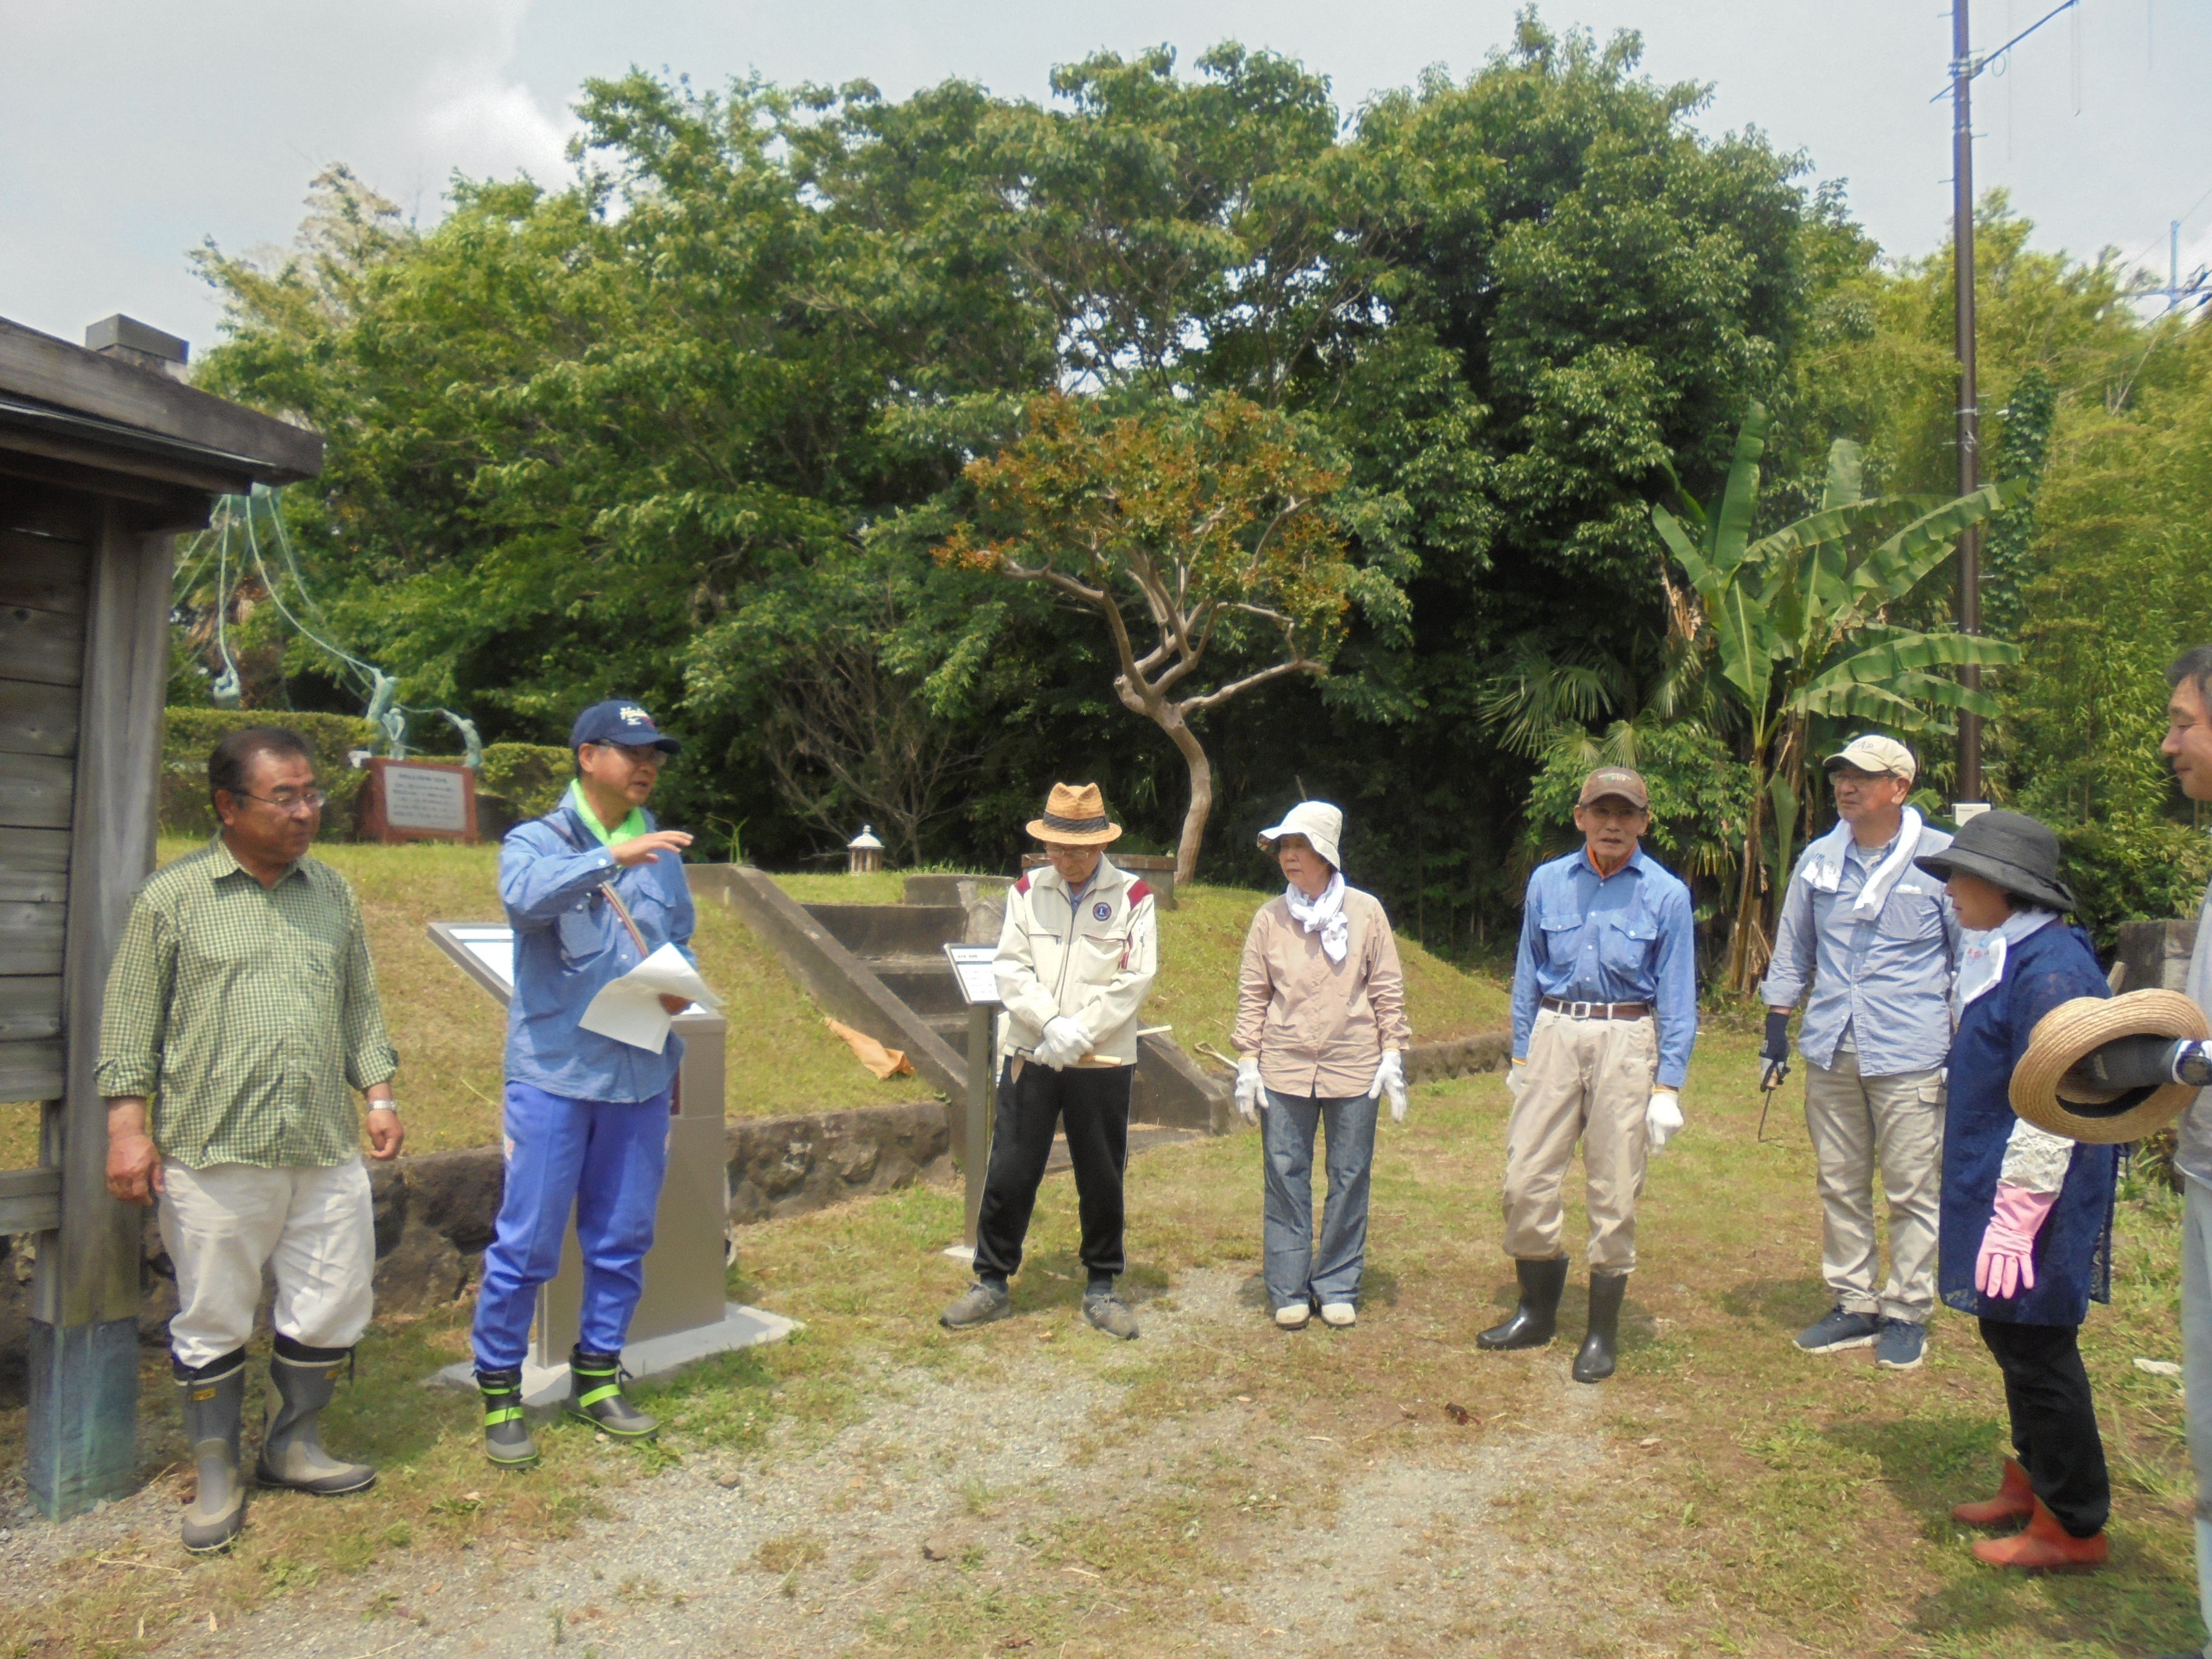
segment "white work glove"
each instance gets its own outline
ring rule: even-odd
[[[1670,1138],[1684,1127],[1684,1119],[1680,1108],[1678,1091],[1657,1088],[1651,1095],[1647,1109],[1647,1134],[1650,1151],[1656,1153],[1663,1150]]]
[[[1527,1062],[1521,1059],[1511,1059],[1504,1081],[1510,1098],[1516,1103],[1528,1081]]]
[[[1259,1113],[1267,1106],[1257,1055],[1246,1055],[1237,1062],[1234,1091],[1235,1103],[1239,1113],[1247,1123],[1256,1127],[1260,1121]]]
[[[1407,1096],[1403,1070],[1403,1057],[1399,1050],[1384,1050],[1369,1091],[1370,1096],[1379,1099],[1387,1094],[1393,1124],[1402,1124],[1407,1115]]]
[[[1052,1018],[1044,1029],[1034,1055],[1040,1062],[1056,1071],[1075,1063],[1090,1048],[1091,1038],[1081,1024],[1064,1014]]]

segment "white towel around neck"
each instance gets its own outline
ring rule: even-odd
[[[1310,899],[1294,885],[1286,885],[1285,898],[1291,914],[1308,934],[1319,933],[1322,951],[1332,963],[1343,963],[1348,951],[1348,920],[1342,910],[1346,885],[1340,872],[1333,872],[1329,884],[1320,895]]]
[[[1899,830],[1887,856],[1869,875],[1852,906],[1854,918],[1863,921],[1879,914],[1893,884],[1911,865],[1924,821],[1915,809],[1905,808]],[[1841,821],[1832,830],[1812,843],[1800,868],[1800,876],[1816,891],[1833,893],[1839,888],[1845,851],[1851,840],[1851,826]]]
[[[1959,965],[1954,981],[1953,1000],[1954,1016],[1990,989],[2002,979],[2008,944],[2027,937],[2057,918],[2052,910],[2030,908],[2015,911],[1996,929],[1961,931]]]

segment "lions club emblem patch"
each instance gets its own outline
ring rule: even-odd
[[[1109,920],[1112,915],[1111,904],[1103,900],[1094,904],[1092,914],[1095,920],[1102,922]]]

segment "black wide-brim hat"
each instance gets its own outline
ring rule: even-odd
[[[2061,912],[2073,911],[2078,904],[2075,894],[2058,875],[2060,845],[2055,832],[2026,814],[2000,810],[1984,812],[1967,822],[1946,849],[1913,860],[1918,868],[1943,880],[1957,871],[1979,878],[2032,904]]]

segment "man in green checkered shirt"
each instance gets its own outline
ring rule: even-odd
[[[322,1447],[316,1422],[371,1315],[374,1240],[371,1198],[351,1091],[366,1093],[371,1158],[395,1158],[404,1138],[390,1085],[398,1061],[386,1034],[358,902],[339,874],[307,855],[322,805],[308,748],[295,732],[251,726],[225,736],[209,761],[210,793],[222,830],[206,848],[158,871],[137,892],[106,983],[97,1083],[109,1104],[107,1185],[118,1200],[159,1206],[161,1232],[176,1270],[180,1309],[170,1323],[173,1364],[198,1473],[198,1494],[183,1517],[184,1543],[195,1552],[226,1548],[243,1522],[238,1467],[246,1356],[266,1267],[276,1276],[270,1408],[255,1474],[258,1482],[332,1496],[372,1485],[373,1468],[332,1458]]]

